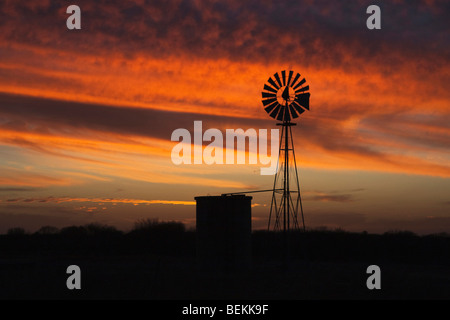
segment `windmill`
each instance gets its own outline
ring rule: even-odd
[[[310,96],[309,89],[309,85],[305,85],[307,81],[297,72],[294,78],[294,72],[281,71],[281,78],[279,72],[270,77],[267,81],[262,92],[262,103],[266,111],[270,116],[278,121],[277,125],[282,127],[279,146],[277,168],[272,189],[241,192],[225,193],[221,196],[245,195],[249,193],[268,192],[272,192],[272,198],[269,217],[268,228],[269,231],[282,231],[284,241],[283,250],[286,265],[289,264],[290,249],[289,248],[289,237],[290,231],[301,229],[298,218],[300,214],[303,232],[305,229],[305,225],[295,155],[292,131],[292,126],[297,125],[290,120],[298,118],[305,110],[309,110],[309,102]]]
[[[310,96],[309,89],[309,85],[305,85],[307,81],[297,72],[294,78],[294,72],[281,71],[281,78],[279,72],[270,77],[267,81],[262,92],[262,103],[266,111],[270,116],[278,121],[277,125],[282,127],[279,148],[279,157],[276,174],[275,173],[272,195],[268,226],[268,230],[282,231],[286,240],[289,230],[300,230],[299,219],[299,214],[301,218],[302,229],[305,230],[303,211],[293,142],[292,127],[297,124],[290,121],[299,117],[305,110],[309,110],[309,102]]]

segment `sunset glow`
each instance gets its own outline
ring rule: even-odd
[[[6,0],[0,6],[0,233],[23,223],[31,232],[48,223],[60,227],[76,223],[96,221],[113,224],[119,228],[128,229],[136,219],[150,217],[195,223],[195,196],[272,188],[273,176],[259,176],[260,165],[174,165],[170,156],[176,142],[170,141],[174,129],[184,128],[192,132],[194,121],[201,120],[206,128],[229,129],[274,129],[276,122],[267,116],[261,103],[261,90],[268,77],[281,70],[295,70],[307,79],[311,89],[311,110],[301,115],[293,132],[307,219],[311,228],[324,226],[381,232],[393,229],[409,229],[418,233],[450,232],[450,52],[445,1],[417,1],[417,5],[386,4],[382,11],[387,13],[380,31],[369,31],[365,26],[367,0],[348,4],[287,1],[151,1],[76,1],[83,13],[82,30],[70,31],[65,27],[67,3],[62,1],[34,1],[20,2]],[[265,227],[271,195],[260,195],[253,200],[254,228]],[[107,212],[116,204],[122,207],[109,216]],[[78,211],[79,206],[92,209]]]

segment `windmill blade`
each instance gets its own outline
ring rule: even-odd
[[[306,109],[309,110],[309,107],[310,93],[304,93],[296,96],[294,101],[301,106]]]
[[[295,106],[294,107],[297,111],[299,115],[303,113],[305,110],[302,108],[301,108],[299,104],[298,104],[294,101],[291,105]]]
[[[266,106],[272,103],[277,101],[277,100],[276,98],[272,98],[270,99],[262,100],[263,105]]]
[[[290,81],[291,81],[293,75],[293,71],[289,71],[289,73],[288,80],[286,85],[289,86],[290,85]]]
[[[265,106],[265,111],[270,114],[273,109],[278,105],[279,105],[278,102],[274,102],[271,104],[266,107]]]
[[[274,82],[272,78],[269,78],[268,81],[270,84],[278,90],[280,87],[281,86],[279,86]]]
[[[295,94],[309,90],[309,86],[310,85],[306,86],[295,91],[297,93]]]
[[[279,85],[279,87],[282,87],[282,84],[279,76],[278,73],[275,73],[274,76],[276,80]]]
[[[279,111],[281,107],[281,105],[277,103],[277,105],[275,109],[270,113],[270,116],[275,119],[276,118]]]
[[[301,75],[298,73],[297,73],[292,83],[291,82],[291,87],[293,87],[294,86],[296,82],[299,78]]]
[[[295,87],[292,88],[295,90],[307,81],[305,79],[304,77]]]
[[[276,97],[276,93],[264,92],[262,92],[262,98],[274,98]]]
[[[278,115],[277,118],[278,121],[283,121],[283,120],[285,113],[285,107],[283,106],[282,105],[281,110]]]
[[[282,73],[282,80],[283,86],[286,86],[286,71],[284,70],[280,73]]]
[[[297,118],[298,118],[298,114],[297,113],[292,105],[293,104],[289,105],[289,107],[291,114],[294,119]]]
[[[271,87],[266,84],[264,86],[264,90],[266,90],[272,92],[276,94],[277,92],[277,90]]]

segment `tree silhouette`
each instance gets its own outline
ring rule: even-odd
[[[25,235],[26,233],[24,229],[20,227],[16,227],[8,229],[7,234],[8,235],[15,235],[13,236],[21,235]]]
[[[42,226],[36,233],[36,234],[45,235],[57,234],[59,233],[59,229],[57,227],[51,226]]]

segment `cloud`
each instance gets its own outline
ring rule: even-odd
[[[167,159],[173,144],[168,139],[175,128],[192,128],[193,120],[203,120],[205,128],[271,128],[275,123],[263,112],[260,100],[261,88],[270,75],[288,66],[304,75],[311,87],[311,111],[303,115],[294,133],[296,141],[301,141],[302,164],[317,168],[377,170],[449,177],[448,154],[449,121],[448,104],[450,96],[447,62],[449,51],[446,29],[449,4],[443,1],[396,2],[382,5],[382,30],[373,33],[365,28],[367,2],[283,1],[178,1],[79,1],[82,12],[82,30],[72,33],[65,28],[67,2],[60,1],[19,3],[10,0],[1,3],[0,71],[0,143],[46,155],[48,159],[63,158],[71,168],[84,167],[84,173],[104,179],[116,176],[155,182],[178,181],[181,170],[170,176],[160,174],[171,170],[159,162],[145,174],[144,162],[135,158]],[[197,178],[198,183],[219,183],[216,179]],[[188,184],[192,176],[180,179]]]
[[[268,75],[287,65],[294,66],[307,74],[317,93],[326,90],[341,99],[342,94],[356,94],[355,89],[371,92],[374,98],[383,102],[398,96],[407,97],[414,93],[415,103],[405,104],[409,108],[421,108],[419,96],[437,97],[449,95],[444,86],[448,81],[448,72],[440,66],[446,65],[449,50],[446,31],[448,5],[444,0],[428,4],[424,1],[383,4],[383,29],[376,32],[370,31],[365,27],[367,1],[351,2],[311,2],[303,3],[296,1],[228,1],[224,3],[173,0],[147,3],[115,1],[79,2],[83,12],[83,29],[76,33],[65,30],[66,2],[54,1],[36,14],[34,5],[8,3],[4,8],[3,43],[7,43],[3,52],[1,69],[4,89],[18,90],[18,86],[27,87],[20,93],[37,93],[81,100],[101,100],[105,103],[125,101],[162,108],[165,104],[172,108],[194,108],[206,102],[210,110],[222,86],[227,93],[225,108],[240,112],[232,106],[251,102],[242,95],[234,95],[237,86],[252,80],[265,81]],[[30,23],[17,25],[17,17],[28,18]],[[202,91],[207,98],[191,94]],[[211,79],[206,85],[204,78]]]
[[[336,202],[350,202],[354,201],[352,195],[348,194],[344,194],[340,195],[319,195],[313,196],[309,198],[305,199],[306,200],[320,201],[329,202],[329,201]]]
[[[304,193],[304,200],[314,201],[329,202],[340,202],[342,203],[351,202],[355,201],[354,196],[353,194],[344,194],[335,192],[331,192],[313,191],[307,191],[305,192]]]
[[[109,204],[125,204],[140,205],[161,204],[184,205],[194,205],[197,203],[194,201],[168,200],[155,200],[133,199],[126,199],[104,198],[80,198],[62,197],[58,197],[48,196],[50,197],[32,198],[26,198],[6,199],[5,202],[10,203],[15,202],[34,203],[32,202],[47,203],[55,203],[78,202],[88,202],[100,204],[108,203]]]
[[[325,65],[348,64],[346,51],[362,60],[374,59],[381,60],[387,52],[400,51],[408,56],[425,52],[429,54],[443,49],[448,4],[444,1],[425,1],[382,3],[382,29],[377,33],[368,31],[365,25],[367,17],[365,10],[371,3],[367,1],[339,2],[312,1],[300,2],[295,0],[281,1],[229,1],[225,2],[209,1],[153,1],[144,3],[140,1],[81,1],[77,3],[81,8],[83,17],[82,32],[69,34],[65,28],[67,2],[57,1],[38,7],[34,1],[24,4],[9,2],[3,5],[5,31],[3,36],[6,40],[42,46],[55,46],[54,37],[60,39],[58,45],[68,51],[80,51],[92,53],[98,51],[119,51],[129,56],[142,51],[158,56],[189,52],[194,56],[256,59],[265,61],[272,60],[280,61],[298,59],[299,55],[309,57],[310,63]],[[14,23],[18,16],[27,17],[31,23],[18,26]],[[40,28],[31,28],[37,24]],[[399,59],[391,62],[403,62]],[[83,38],[80,42],[80,33]]]
[[[67,186],[75,183],[75,180],[65,177],[59,177],[53,173],[52,175],[41,174],[34,172],[28,172],[25,170],[19,170],[11,168],[0,167],[0,185],[6,186],[5,189],[12,188],[16,188],[13,186],[17,186],[19,188],[41,188],[51,186]]]
[[[362,126],[368,130],[375,132],[378,137],[393,138],[400,144],[405,146],[412,145],[428,150],[438,149],[447,150],[449,149],[450,126],[448,120],[450,117],[450,113],[437,114],[431,113],[424,113],[411,114],[401,113],[394,114],[374,115],[361,121]]]
[[[10,187],[1,187],[0,190],[0,192],[30,192],[40,190],[40,188],[28,188]]]
[[[273,122],[268,119],[254,119],[183,112],[184,113],[160,110],[139,108],[126,106],[122,107],[113,107],[106,105],[83,103],[68,101],[62,101],[23,96],[0,94],[0,120],[3,116],[3,123],[0,122],[2,128],[20,131],[29,131],[48,135],[50,126],[53,132],[58,131],[62,134],[66,133],[78,135],[94,130],[123,135],[133,135],[144,136],[162,139],[169,139],[173,131],[178,128],[193,128],[194,121],[199,120],[203,121],[205,130],[211,127],[216,128],[222,128],[227,122],[242,128],[266,128]],[[27,118],[22,117],[26,114]]]
[[[2,133],[0,140],[5,144],[26,148],[52,156],[63,157],[76,162],[81,161],[100,166],[99,173],[112,166],[117,173],[117,154],[125,154],[129,157],[138,154],[169,159],[174,142],[169,141],[172,131],[178,128],[185,128],[193,133],[193,124],[195,120],[203,120],[203,130],[214,127],[224,131],[228,128],[273,128],[271,119],[247,118],[158,110],[125,106],[121,107],[19,96],[4,94],[0,94],[0,129]],[[301,141],[302,160],[305,165],[316,167],[349,168],[446,176],[450,176],[450,169],[445,155],[448,131],[444,120],[437,116],[412,117],[402,113],[391,116],[392,121],[386,116],[368,115],[361,119],[354,119],[355,111],[344,111],[352,113],[341,119],[330,119],[328,114],[324,118],[307,116],[301,120],[301,126],[294,130],[295,141]],[[120,173],[136,171],[136,165],[129,164]],[[435,157],[424,157],[423,150]]]

